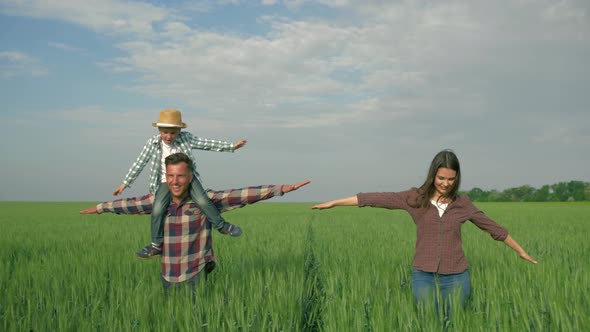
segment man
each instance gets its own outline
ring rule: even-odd
[[[162,272],[161,276],[163,284],[166,289],[185,282],[193,287],[204,276],[215,268],[216,262],[212,247],[211,224],[196,204],[192,200],[189,192],[193,174],[193,164],[188,156],[183,153],[175,153],[165,158],[167,184],[172,196],[172,201],[168,209],[164,227],[164,242],[162,256]],[[273,185],[252,187],[222,191],[207,191],[208,196],[218,209],[223,212],[277,196],[296,190],[310,182],[304,181],[293,185]],[[150,213],[154,199],[153,193],[141,197],[122,199],[103,203],[91,208],[80,211],[81,214],[100,214],[104,212],[130,214],[139,214]]]

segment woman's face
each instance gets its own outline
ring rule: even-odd
[[[437,199],[438,197],[443,196],[449,192],[454,186],[456,178],[457,172],[454,170],[448,168],[440,167],[437,171],[434,181],[435,193],[433,199]]]

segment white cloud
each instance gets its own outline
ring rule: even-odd
[[[0,6],[0,11],[5,14],[21,16],[56,19],[76,24],[97,31],[126,36],[130,35],[148,38],[154,34],[153,24],[175,16],[170,10],[145,3],[136,1],[125,2],[113,0],[88,0],[84,1],[66,0],[41,1],[36,0],[4,0]]]
[[[49,73],[48,69],[44,67],[39,63],[38,59],[25,53],[14,51],[0,51],[0,78],[9,78],[22,75],[35,77],[40,76],[44,76]]]
[[[203,31],[188,25],[174,8],[137,2],[99,1],[82,2],[60,1],[50,2],[30,1],[6,1],[3,11],[28,15],[61,19],[105,32],[128,37],[116,46],[124,52],[122,56],[99,64],[117,73],[132,72],[142,76],[136,85],[125,87],[130,91],[154,97],[165,98],[224,117],[231,117],[236,112],[248,112],[254,119],[276,115],[283,119],[291,117],[297,123],[307,108],[316,112],[310,118],[323,125],[333,114],[367,101],[394,98],[400,103],[423,106],[417,111],[424,111],[441,105],[440,101],[472,106],[483,113],[490,98],[488,88],[504,75],[509,76],[524,69],[536,50],[523,41],[546,43],[546,36],[537,31],[543,12],[553,18],[576,14],[579,20],[585,19],[585,11],[571,1],[551,2],[505,2],[506,6],[456,1],[440,3],[323,1],[318,2],[337,9],[333,19],[316,19],[294,20],[276,17],[260,17],[258,22],[267,26],[271,32],[266,35],[246,36],[238,34]],[[564,43],[575,29],[555,31],[552,40]],[[286,1],[289,6],[304,6],[306,1]],[[535,68],[552,65],[538,59]],[[340,21],[337,13],[346,13],[347,21]]]
[[[166,39],[178,40],[187,37],[192,31],[187,25],[181,22],[169,22],[164,24],[163,30],[160,36]]]
[[[337,20],[292,20],[274,17],[261,18],[260,22],[269,26],[271,32],[263,36],[243,36],[236,34],[201,31],[174,20],[166,21],[162,32],[154,39],[139,39],[117,45],[126,55],[113,60],[109,65],[115,70],[139,72],[143,78],[129,91],[175,100],[194,108],[203,109],[221,119],[233,117],[237,112],[246,112],[257,125],[282,123],[286,125],[325,126],[330,123],[339,124],[334,114],[346,109],[355,114],[354,105],[375,100],[386,100],[393,95],[399,104],[423,105],[413,110],[418,113],[448,106],[448,114],[482,114],[491,107],[488,86],[501,83],[497,80],[523,70],[522,62],[532,55],[522,38],[535,38],[536,32],[514,26],[502,26],[506,23],[536,26],[535,16],[524,14],[525,21],[519,21],[513,10],[527,11],[527,5],[515,5],[502,8],[458,2],[429,4],[369,2],[365,4],[347,4],[363,19],[353,24],[343,24]],[[571,30],[561,32],[554,40],[567,38]],[[329,4],[346,11],[346,2]],[[535,4],[532,8],[538,11],[542,8]],[[506,15],[511,18],[495,20]],[[363,116],[354,120],[363,122]]]
[[[0,52],[0,59],[3,59],[11,62],[18,63],[34,63],[38,61],[35,58],[28,55],[24,53],[15,51],[4,51]]]
[[[589,19],[588,14],[588,8],[584,8],[578,5],[575,1],[562,0],[560,1],[553,1],[542,11],[541,16],[543,18],[550,21],[557,21],[579,23],[588,22]]]
[[[57,42],[49,41],[47,45],[53,48],[69,52],[83,52],[84,50],[80,48],[75,46],[69,45],[59,42]]]

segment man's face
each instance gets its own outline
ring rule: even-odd
[[[161,136],[162,141],[169,145],[173,143],[174,143],[180,132],[180,128],[173,128],[159,127],[159,131]]]
[[[184,199],[188,194],[193,175],[188,166],[185,162],[181,162],[173,165],[168,165],[166,168],[166,176],[167,184],[171,193],[172,197],[178,200]]]

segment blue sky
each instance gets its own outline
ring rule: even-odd
[[[239,1],[71,1],[0,0],[0,98],[2,102],[1,141],[2,167],[0,200],[85,201],[108,201],[147,139],[156,132],[151,126],[162,108],[180,108],[189,131],[198,136],[233,141],[248,139],[247,147],[234,153],[195,152],[205,187],[221,189],[260,184],[289,183],[310,179],[313,184],[280,200],[287,201],[321,201],[367,191],[397,191],[421,184],[434,153],[451,147],[462,161],[463,188],[502,189],[528,184],[536,187],[568,180],[590,181],[590,3],[586,1],[349,1],[345,0]],[[124,195],[139,195],[147,192],[147,169]]]

